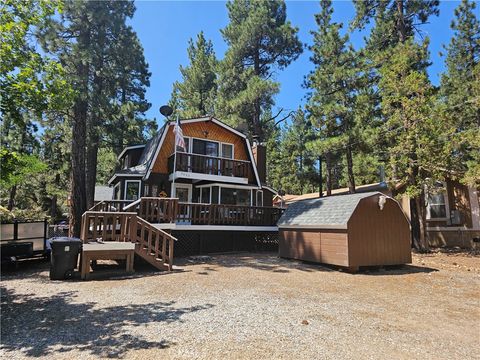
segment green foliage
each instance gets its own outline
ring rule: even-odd
[[[14,186],[27,182],[34,175],[44,172],[47,168],[46,164],[41,161],[34,155],[21,154],[13,152],[3,147],[0,150],[0,188],[4,189],[8,189]]]
[[[447,123],[434,116],[435,100],[434,88],[430,83],[425,71],[416,69],[416,65],[428,58],[427,43],[419,45],[410,40],[396,46],[389,54],[389,61],[380,70],[381,78],[379,84],[382,97],[382,111],[386,119],[386,126],[389,130],[384,133],[388,146],[388,162],[387,173],[391,181],[406,185],[406,194],[413,197],[418,197],[425,189],[431,179],[442,179],[451,150],[448,140],[452,130]]]
[[[274,104],[274,96],[279,90],[279,84],[272,79],[275,70],[281,70],[288,66],[292,61],[296,60],[302,51],[302,45],[297,36],[298,29],[293,27],[286,18],[286,9],[285,2],[281,0],[267,1],[233,0],[227,3],[230,22],[221,32],[229,48],[219,67],[218,98],[216,114],[231,125],[246,129],[252,135],[258,136],[261,140],[266,139],[265,130],[279,115],[267,117],[263,116],[269,112]]]
[[[180,66],[180,71],[182,75],[182,81],[175,82],[173,86],[172,100],[170,104],[180,116],[182,118],[191,118],[214,113],[214,108],[217,88],[216,79],[216,74],[217,62],[213,48],[212,42],[205,39],[203,32],[200,32],[197,36],[196,43],[190,38],[188,49],[187,48],[190,65],[186,67]]]
[[[311,122],[307,119],[303,110],[299,109],[293,118],[291,125],[283,129],[275,131],[275,135],[267,141],[268,161],[268,183],[277,189],[280,189],[289,194],[301,194],[305,192],[314,192],[318,187],[318,171],[315,166],[318,158],[314,153],[307,148],[307,144],[312,141],[315,136]]]
[[[455,9],[455,18],[452,22],[451,26],[454,31],[454,35],[446,48],[447,53],[446,60],[446,73],[442,74],[440,92],[442,107],[439,108],[444,119],[457,129],[451,141],[455,148],[452,154],[451,168],[465,183],[480,186],[480,22],[475,15],[476,3],[465,0]]]

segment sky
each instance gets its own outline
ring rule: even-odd
[[[152,105],[146,116],[164,123],[158,109],[169,101],[173,83],[181,78],[179,65],[188,66],[187,48],[189,39],[194,37],[203,30],[207,39],[212,40],[217,58],[222,59],[227,48],[220,32],[228,23],[227,9],[224,1],[134,1],[137,9],[130,23],[137,33],[145,51],[145,56],[152,74],[150,81],[151,85],[147,92],[147,99]],[[429,19],[430,23],[422,27],[423,35],[430,38],[431,65],[429,69],[429,75],[433,84],[438,85],[440,75],[444,68],[444,59],[439,54],[443,45],[448,44],[452,35],[450,24],[454,14],[454,10],[460,3],[456,1],[442,1],[440,5],[440,15]],[[309,50],[305,49],[301,56],[286,69],[275,74],[275,78],[281,85],[280,93],[275,97],[276,107],[288,110],[294,110],[304,103],[306,91],[302,86],[305,77],[312,69]],[[287,16],[292,25],[299,28],[299,37],[303,44],[311,44],[312,39],[311,31],[316,29],[314,15],[320,11],[319,1],[287,1]],[[354,15],[354,5],[349,1],[333,1],[334,11],[333,20],[344,23],[346,28]],[[351,40],[355,48],[361,47],[366,33],[357,32],[351,33]]]

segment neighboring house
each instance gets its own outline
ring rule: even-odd
[[[289,204],[302,200],[312,199],[319,198],[319,192],[314,192],[301,195],[295,195],[287,194],[282,196],[278,195],[274,197],[273,201],[274,206],[284,207],[288,207]],[[378,191],[390,196],[391,194],[386,183],[382,182],[368,184],[364,185],[360,185],[356,187],[356,192],[359,193]],[[341,188],[332,190],[332,195],[344,195],[349,193],[349,188]],[[325,197],[327,193],[323,192],[323,196]]]
[[[447,179],[443,182],[438,182],[438,186],[437,190],[427,194],[426,202],[427,208],[427,234],[430,246],[440,247],[447,246],[472,247],[476,243],[480,242],[480,217],[479,202],[480,190],[462,184],[457,181]],[[404,210],[408,218],[411,219],[410,202],[405,196],[401,201]]]
[[[427,194],[426,202],[427,208],[427,234],[430,245],[434,247],[450,247],[454,246],[467,247],[473,247],[475,243],[480,242],[480,229],[479,190],[462,184],[456,181],[447,180],[443,182],[439,182],[437,191]],[[300,200],[314,199],[319,197],[319,192],[295,196],[293,195],[276,196],[274,199],[274,204],[279,204],[283,200],[283,207]],[[362,185],[356,188],[357,192],[379,191],[389,196],[394,196],[385,183],[381,182],[372,184]],[[408,219],[411,219],[410,199],[406,196],[399,198],[399,202]],[[332,191],[332,195],[342,195],[348,193],[348,188],[336,189]],[[398,193],[400,188],[394,192]]]
[[[147,144],[126,147],[118,157],[122,166],[109,181],[109,185],[113,186],[113,200],[136,200],[142,197],[177,197],[180,202],[212,204],[224,204],[254,206],[272,206],[272,199],[276,192],[265,184],[266,178],[266,154],[265,147],[261,145],[251,146],[247,137],[242,133],[212,117],[204,117],[195,119],[182,120],[181,125],[187,148],[185,152],[177,152],[175,165],[174,161],[174,122],[166,123]]]

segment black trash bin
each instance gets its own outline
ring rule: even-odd
[[[82,242],[79,238],[60,237],[49,239],[51,251],[50,280],[61,280],[71,278],[74,270],[77,266],[78,260],[78,255],[81,249]]]

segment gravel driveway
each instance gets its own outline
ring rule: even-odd
[[[218,255],[211,258],[179,261],[174,273],[157,273],[139,269],[132,277],[101,278],[91,281],[49,281],[47,263],[25,262],[16,273],[4,273],[1,282],[2,315],[0,357],[9,359],[26,358],[72,359],[105,358],[147,359],[160,358],[193,359],[292,359],[470,359],[479,358],[480,322],[480,258],[457,254],[414,255],[414,265],[397,269],[374,271],[352,275],[325,267],[280,259],[273,254],[246,254]]]

